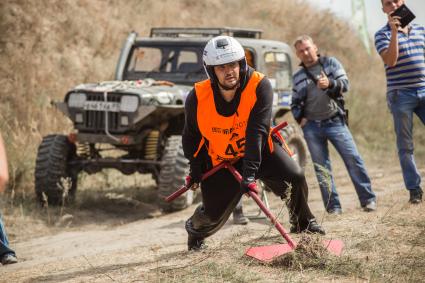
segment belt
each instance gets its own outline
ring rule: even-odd
[[[338,113],[333,116],[329,118],[321,120],[312,120],[313,122],[318,123],[326,123],[331,122],[342,121],[342,117]]]

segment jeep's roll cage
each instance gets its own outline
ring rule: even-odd
[[[234,37],[248,38],[252,38],[261,39],[262,34],[262,30],[258,29],[234,28],[227,27],[217,28],[212,27],[200,28],[180,28],[176,27],[168,28],[151,28],[150,37],[207,37],[213,37],[221,35],[226,35]]]

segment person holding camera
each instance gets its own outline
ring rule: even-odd
[[[348,116],[343,106],[343,100],[342,93],[347,91],[349,83],[346,73],[340,62],[335,57],[320,57],[317,47],[310,36],[304,35],[297,38],[294,44],[297,56],[301,61],[301,69],[293,75],[294,86],[291,107],[294,118],[300,124],[311,155],[326,211],[331,214],[341,214],[342,210],[331,169],[331,162],[329,157],[328,140],[333,144],[343,160],[353,183],[362,207],[364,211],[376,211],[376,197],[371,187],[371,183],[363,161],[358,151],[352,136],[346,124]]]
[[[0,261],[3,265],[17,263],[17,260],[15,252],[9,248],[9,244],[5,229],[1,217],[0,213]],[[9,179],[9,176],[7,164],[7,159],[3,140],[0,134],[0,194],[4,191],[7,183]]]
[[[381,0],[383,12],[388,15],[388,23],[375,34],[375,46],[385,65],[387,84],[387,103],[393,117],[399,159],[406,189],[408,190],[410,195],[409,202],[413,204],[421,203],[423,192],[421,188],[421,177],[416,165],[414,158],[413,133],[413,112],[417,115],[423,124],[425,124],[425,61],[424,57],[425,43],[425,31],[424,27],[416,24],[406,25],[401,24],[406,21],[398,15],[402,8],[406,12],[405,0]]]

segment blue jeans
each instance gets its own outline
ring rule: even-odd
[[[347,169],[354,186],[362,207],[372,201],[376,201],[376,196],[372,190],[370,179],[368,175],[363,161],[357,149],[352,136],[340,115],[332,118],[321,121],[309,120],[303,128],[304,136],[308,146],[314,165],[315,170],[325,207],[327,211],[335,209],[342,209],[332,173],[331,163],[329,155],[328,140],[332,143],[342,158]]]
[[[387,101],[393,116],[399,159],[402,170],[405,185],[408,190],[415,190],[420,189],[421,178],[415,163],[413,152],[414,152],[413,139],[413,112],[417,115],[424,125],[425,123],[425,88],[415,90],[405,89],[389,91],[387,94]]]
[[[0,258],[7,254],[11,254],[15,255],[15,252],[8,247],[9,244],[5,229],[2,221],[1,214],[0,215]]]

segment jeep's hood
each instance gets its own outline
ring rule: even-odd
[[[188,94],[192,87],[184,85],[179,85],[166,81],[158,81],[151,79],[143,79],[145,80],[131,81],[108,81],[97,83],[80,84],[69,92],[82,92],[86,91],[91,92],[97,92],[101,93],[108,92],[127,94],[137,94],[141,99],[143,104],[152,105],[168,105],[183,104]]]

